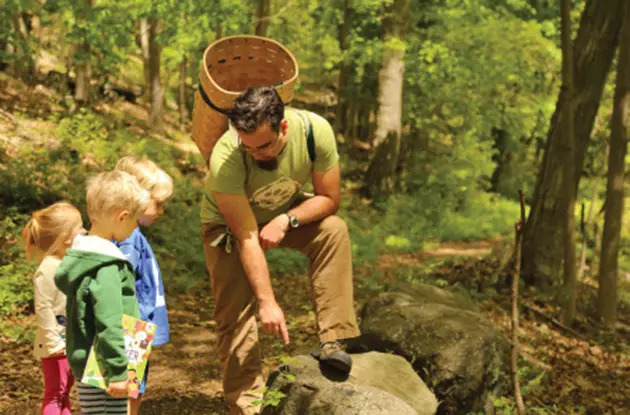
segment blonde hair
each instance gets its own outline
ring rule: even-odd
[[[159,202],[165,202],[172,196],[173,190],[173,180],[164,170],[159,167],[152,161],[146,158],[136,158],[131,156],[127,156],[120,159],[114,169],[126,172],[134,176],[138,181],[141,186],[150,192],[152,198]]]
[[[32,217],[25,226],[22,232],[22,237],[25,243],[25,247],[27,258],[42,258],[49,255],[55,254],[63,245],[65,241],[73,237],[83,226],[81,215],[78,209],[71,204],[64,202],[58,202],[50,206],[32,213]]]
[[[113,171],[101,173],[89,180],[87,188],[87,194],[86,198],[88,215],[92,221],[109,216],[114,216],[123,210],[128,210],[132,216],[136,216],[147,208],[150,198],[149,192],[141,187],[133,176],[122,171],[115,170]]]

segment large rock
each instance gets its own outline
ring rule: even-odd
[[[303,355],[295,357],[292,362],[271,375],[267,384],[268,390],[278,390],[286,395],[277,407],[266,407],[262,413],[266,415],[357,415],[369,414],[426,415],[435,414],[437,407],[437,400],[405,359],[398,356],[375,352],[352,355],[353,367],[349,376],[344,378],[340,374],[321,365],[313,357]]]
[[[389,351],[404,357],[411,363],[416,371],[431,388],[440,401],[438,414],[464,414],[486,408],[493,395],[500,393],[506,382],[508,345],[505,339],[476,309],[467,298],[430,286],[419,286],[405,292],[389,292],[383,293],[370,300],[363,308],[361,318],[361,347],[368,350]]]

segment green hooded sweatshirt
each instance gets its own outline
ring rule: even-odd
[[[124,313],[135,317],[139,316],[135,290],[135,278],[131,265],[124,255],[112,242],[97,236],[78,236],[58,267],[55,276],[55,284],[67,297],[66,353],[74,376],[78,381],[82,378],[91,346],[94,345],[98,362],[107,383],[127,380],[128,360],[124,352],[125,346],[121,318]]]

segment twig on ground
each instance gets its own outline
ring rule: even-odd
[[[561,322],[554,318],[545,314],[541,311],[527,304],[523,304],[523,307],[541,317],[549,321],[559,328],[583,340],[589,340],[589,338],[578,332],[562,324]]]

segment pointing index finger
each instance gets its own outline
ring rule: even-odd
[[[281,324],[280,328],[283,339],[285,345],[289,345],[290,341],[288,332],[285,321],[282,321]]]

